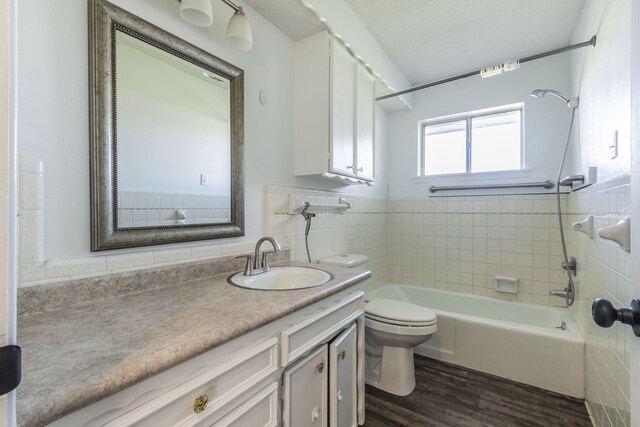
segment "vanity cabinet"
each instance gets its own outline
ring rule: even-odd
[[[296,42],[295,97],[295,173],[299,176],[315,176],[342,180],[347,183],[372,183],[374,179],[375,79],[344,47],[324,31]]]
[[[331,427],[356,427],[358,423],[357,408],[358,403],[357,374],[358,355],[357,350],[357,341],[358,333],[356,323],[351,326],[329,344],[329,409]]]
[[[313,352],[284,371],[283,378],[283,427],[354,427],[358,425],[357,403],[357,327],[354,323],[329,343],[316,348]]]
[[[51,427],[74,426],[182,426],[227,426],[246,427],[287,425],[294,426],[313,425],[352,426],[346,419],[364,422],[364,317],[364,293],[360,284],[335,294],[270,323],[106,398],[51,423]],[[304,397],[304,402],[289,401],[282,389],[291,391],[296,399]],[[317,405],[316,423],[308,424]]]
[[[283,376],[284,393],[283,398],[283,427],[328,427],[328,367],[328,348],[324,345],[286,370]]]

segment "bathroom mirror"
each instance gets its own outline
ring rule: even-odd
[[[90,0],[90,65],[91,187],[92,251],[188,241],[240,236],[244,234],[243,189],[243,74],[242,70],[204,51],[104,0]]]

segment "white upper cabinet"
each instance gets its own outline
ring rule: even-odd
[[[375,118],[375,79],[362,65],[358,64],[355,70],[356,90],[356,100],[355,104],[356,116],[356,154],[357,174],[359,178],[370,180],[374,180],[374,140]]]
[[[356,65],[355,59],[338,43],[333,43],[330,59],[330,126],[331,166],[330,171],[338,174],[355,176],[355,159],[354,140],[355,114],[354,101],[355,94],[354,85],[354,69]]]
[[[295,173],[299,176],[317,176],[342,180],[346,183],[372,183],[374,178],[375,80],[370,74],[344,47],[327,33],[323,31],[296,42],[296,76],[295,135]]]

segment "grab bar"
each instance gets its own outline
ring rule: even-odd
[[[552,180],[547,180],[543,182],[519,183],[504,184],[484,185],[473,185],[451,186],[430,186],[429,190],[432,194],[438,191],[461,190],[491,189],[515,188],[519,188],[542,187],[548,189],[554,188],[555,184]]]

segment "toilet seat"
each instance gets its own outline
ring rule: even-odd
[[[385,317],[376,316],[365,312],[365,318],[368,319],[374,320],[378,322],[399,326],[413,327],[430,326],[436,324],[436,320],[429,321],[425,322],[409,322],[400,320],[384,318]]]
[[[401,336],[428,336],[434,334],[437,330],[437,326],[435,322],[429,325],[397,325],[374,319],[365,315],[365,327],[378,331]]]
[[[436,324],[437,318],[436,313],[427,308],[406,302],[382,298],[376,298],[365,304],[365,317],[383,323],[400,326],[413,327],[430,326]]]

